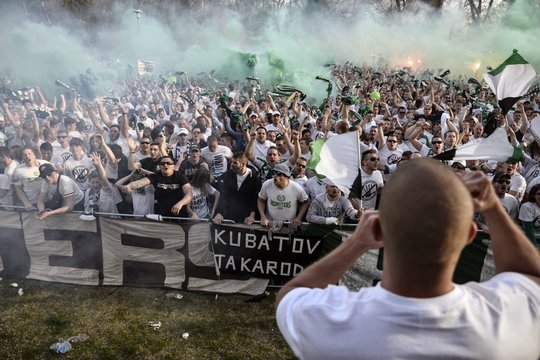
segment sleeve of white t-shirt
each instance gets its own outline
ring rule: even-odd
[[[535,218],[534,204],[527,202],[522,205],[519,212],[519,220],[526,222],[533,222]]]

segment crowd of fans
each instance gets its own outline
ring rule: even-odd
[[[251,224],[259,219],[262,225],[286,222],[298,225],[303,221],[326,224],[358,221],[365,210],[376,208],[380,191],[398,165],[417,157],[432,157],[465,143],[481,141],[487,136],[486,126],[488,119],[507,130],[509,141],[524,149],[525,155],[519,164],[484,161],[445,162],[456,171],[482,171],[493,175],[493,185],[505,208],[516,221],[520,221],[531,240],[540,235],[540,165],[540,148],[529,128],[540,112],[540,98],[536,94],[523,99],[506,115],[502,115],[495,96],[488,87],[464,78],[449,79],[448,72],[439,77],[406,69],[373,68],[346,63],[332,66],[332,77],[327,98],[317,104],[299,89],[263,89],[257,78],[220,83],[191,78],[185,73],[174,80],[141,78],[123,83],[115,92],[91,100],[82,98],[73,90],[52,99],[36,87],[21,93],[2,91],[0,123],[0,205],[24,207],[28,211],[36,210],[39,219],[59,213],[77,210],[141,215],[156,214],[197,219],[229,220]],[[350,194],[347,198],[325,177],[308,168],[314,141],[357,130],[361,140],[361,169]],[[483,230],[490,231],[479,216]]]

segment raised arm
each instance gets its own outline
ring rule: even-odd
[[[92,153],[91,155],[92,163],[95,167],[98,172],[101,182],[103,187],[107,188],[111,185],[107,177],[105,170],[101,161],[101,156],[97,153]]]
[[[490,229],[491,240],[495,265],[495,269],[497,273],[508,272],[516,272],[527,276],[540,285],[540,253],[528,239],[523,232],[515,223],[507,213],[496,195],[494,190],[490,183],[489,179],[483,174],[479,172],[466,172],[462,177],[463,181],[472,194],[476,212],[482,212]]]

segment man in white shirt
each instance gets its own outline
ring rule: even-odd
[[[301,225],[302,219],[306,212],[309,206],[308,196],[301,186],[295,182],[288,179],[291,175],[288,165],[283,164],[277,164],[273,169],[273,178],[264,182],[258,196],[257,206],[261,217],[261,226],[269,226],[271,221],[290,221],[295,227]]]
[[[276,298],[278,326],[297,357],[304,359],[326,359],[333,358],[370,359],[407,358],[411,359],[456,358],[483,359],[538,359],[540,353],[540,254],[503,208],[487,177],[481,172],[466,172],[460,178],[444,165],[432,159],[416,159],[401,166],[388,182],[378,211],[366,211],[354,233],[331,253],[311,266],[281,288]],[[452,279],[462,249],[475,238],[477,228],[472,220],[474,211],[483,213],[490,228],[496,276],[482,283],[453,284]],[[383,280],[373,287],[354,292],[335,284],[360,255],[384,245]]]

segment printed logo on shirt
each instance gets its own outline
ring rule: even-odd
[[[397,154],[392,154],[388,157],[387,162],[389,164],[396,164],[401,158],[401,156]]]
[[[89,170],[85,167],[81,165],[77,165],[72,171],[73,180],[74,179],[78,182],[82,183],[86,182],[89,174]]]
[[[158,183],[157,186],[157,188],[159,188],[167,190],[175,190],[180,188],[180,185],[178,184],[168,184]]]
[[[362,186],[362,193],[361,197],[363,201],[367,201],[372,199],[376,196],[378,187],[376,182],[375,181],[369,180]]]
[[[540,227],[540,216],[536,216],[538,217],[534,218],[534,225],[536,229],[539,229]]]

